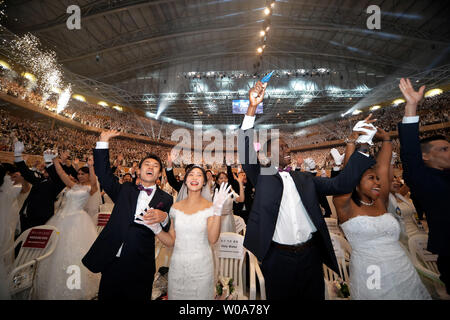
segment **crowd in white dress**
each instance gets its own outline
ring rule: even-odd
[[[342,164],[343,168],[352,154],[357,151],[354,143],[364,137],[370,145],[372,136],[384,142],[378,155],[376,167],[366,170],[352,193],[336,196],[333,200],[340,226],[352,250],[349,267],[351,299],[432,299],[413,265],[405,249],[408,237],[419,232],[425,232],[415,216],[416,210],[401,179],[401,170],[392,168],[392,149],[389,136],[383,129],[374,127],[370,116],[363,121],[361,126],[350,135]],[[159,223],[147,223],[150,219],[144,216],[140,223],[148,227],[165,246],[173,247],[168,279],[168,298],[177,300],[192,299],[203,300],[214,299],[214,266],[211,248],[217,241],[221,232],[237,232],[233,216],[233,203],[244,201],[244,178],[234,177],[239,182],[240,190],[234,190],[227,184],[229,177],[223,171],[214,178],[202,166],[193,165],[188,168],[182,180],[182,188],[176,193],[158,176],[151,181],[150,188],[158,183],[161,189],[172,192],[175,201],[167,215],[172,222],[168,231],[162,230]],[[49,151],[45,155],[48,165],[53,165],[65,187],[56,200],[54,215],[44,224],[56,227],[60,235],[57,247],[50,257],[42,261],[38,266],[32,298],[37,300],[70,299],[94,299],[98,290],[101,275],[89,271],[80,261],[98,237],[96,226],[99,209],[102,204],[102,191],[94,166],[94,158],[90,157],[85,167],[79,169],[76,176],[68,174],[62,165],[61,155]],[[1,165],[0,180],[0,280],[0,298],[9,299],[7,276],[14,262],[16,251],[11,249],[17,236],[25,230],[21,230],[19,213],[32,187],[18,172]],[[367,290],[367,270],[372,265],[380,266],[382,275],[381,290]],[[72,265],[80,266],[81,283],[79,291],[67,287],[68,269]],[[144,173],[138,170],[125,182],[150,187],[145,181]],[[402,90],[409,103],[412,94],[416,94],[407,83],[402,83]],[[110,130],[101,136],[107,140],[120,134]],[[24,149],[20,142],[15,143],[16,156]],[[161,166],[156,172],[162,174]]]

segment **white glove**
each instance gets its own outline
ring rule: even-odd
[[[24,144],[20,141],[18,141],[14,143],[14,156],[17,157],[21,157],[24,150]]]
[[[223,206],[226,200],[231,197],[232,193],[230,192],[231,188],[231,186],[226,183],[222,183],[220,187],[220,189],[216,189],[215,191],[213,203],[213,207],[214,215],[219,216],[221,216]]]
[[[357,138],[356,143],[368,143],[369,145],[373,145],[372,140],[375,135],[377,131],[376,127],[372,124],[371,123],[367,123],[364,121],[360,121],[354,126],[353,131],[360,131],[366,133],[363,135],[361,135]],[[365,128],[363,127],[368,127],[371,129]]]
[[[58,155],[56,154],[54,154],[53,151],[48,149],[49,150],[44,151],[43,155],[44,159],[44,162],[47,163],[51,163],[53,159]]]
[[[305,169],[309,171],[310,171],[314,170],[316,166],[315,161],[311,158],[306,158],[305,160],[304,158]]]
[[[143,225],[150,229],[155,235],[159,234],[162,230],[160,223],[157,223],[149,225],[144,222],[144,221],[137,219],[134,220],[135,223]]]
[[[341,155],[337,149],[336,148],[332,148],[330,152],[333,158],[336,165],[337,166],[341,166],[343,159],[344,161],[345,153]]]

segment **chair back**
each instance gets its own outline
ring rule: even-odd
[[[111,215],[110,213],[102,212],[101,211],[98,215],[97,220],[97,234],[101,234],[100,233],[104,228],[108,222]]]
[[[220,276],[233,278],[233,284],[238,294],[238,298],[240,299],[244,298],[244,292],[245,286],[243,278],[245,258],[246,254],[246,250],[243,246],[244,237],[236,233],[226,232],[220,234],[219,239],[213,248],[215,264],[215,279],[217,280]]]
[[[246,225],[244,220],[242,217],[235,215],[233,215],[234,217],[236,229],[236,233],[240,234],[244,236],[245,236],[246,230]]]
[[[21,234],[15,242],[14,247],[21,246],[17,257],[13,265],[13,269],[9,275],[9,286],[10,294],[13,295],[32,287],[39,262],[49,257],[55,250],[59,237],[59,232],[56,227],[48,225],[43,225],[28,229]]]

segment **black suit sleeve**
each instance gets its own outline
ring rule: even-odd
[[[172,170],[169,170],[165,169],[168,182],[170,186],[178,192],[179,192],[182,186],[182,182],[177,181],[174,175],[174,171],[172,167]]]
[[[99,181],[101,186],[112,200],[115,203],[122,186],[117,180],[113,174],[110,166],[109,153],[109,149],[94,149],[93,156],[94,154],[94,169]]]
[[[167,213],[169,215],[169,214],[171,207],[173,203],[173,197],[169,195],[166,205],[163,211]],[[165,227],[161,224],[163,231],[168,232],[169,232],[171,224],[171,222],[170,215],[169,217],[168,222]]]
[[[237,190],[239,193],[240,187],[239,182],[235,179],[233,174],[231,166],[228,166],[227,164],[227,173],[229,184],[232,186],[233,190]]]
[[[54,185],[55,191],[55,197],[57,197],[60,192],[66,187],[64,183],[59,176],[56,171],[56,169],[53,164],[46,168],[47,173],[48,173],[51,180]]]
[[[37,183],[41,182],[41,179],[35,176],[34,172],[28,168],[24,161],[14,163],[19,170],[23,178],[28,182],[33,185]]]
[[[258,177],[260,174],[261,168],[259,163],[254,164],[250,164],[250,141],[249,136],[245,135],[244,147],[243,154],[245,158],[240,160],[242,164],[242,167],[247,176],[249,181],[254,185],[258,184],[257,183]],[[241,134],[246,133],[242,130],[240,130]],[[240,146],[240,144],[237,145]],[[241,154],[241,152],[238,153]],[[239,140],[239,135],[238,138]]]
[[[413,123],[407,124],[399,123],[398,128],[400,144],[400,156],[403,166],[403,178],[408,186],[413,188],[419,185],[426,180],[424,176],[426,174],[425,165],[423,161],[419,138],[419,123]]]
[[[354,152],[350,158],[348,163],[339,175],[333,178],[313,177],[317,192],[322,195],[334,195],[351,193],[360,180],[363,173],[375,164],[375,160],[371,157],[367,157],[358,152]]]

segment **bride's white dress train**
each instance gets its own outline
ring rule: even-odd
[[[82,263],[81,260],[96,239],[97,235],[96,228],[90,216],[83,209],[90,196],[90,186],[80,185],[76,185],[65,193],[61,208],[46,224],[54,226],[60,231],[60,236],[56,249],[50,257],[42,261],[38,267],[36,282],[36,288],[32,299],[53,300],[76,300],[89,299],[94,298],[98,290],[99,282],[99,275],[91,273]],[[79,269],[79,288],[77,285]]]
[[[399,243],[400,227],[398,221],[389,213],[378,216],[355,216],[340,225],[352,248],[350,263],[350,274],[349,285],[351,298],[355,300],[426,300],[431,298],[409,258]],[[377,283],[377,274],[379,270],[379,287]]]
[[[174,225],[176,238],[169,269],[168,280],[168,300],[210,300],[214,298],[214,265],[211,247],[209,243],[207,231],[207,218],[213,216],[213,211],[212,207],[197,212],[193,214],[187,214],[172,207],[170,211],[170,216],[174,221]]]

